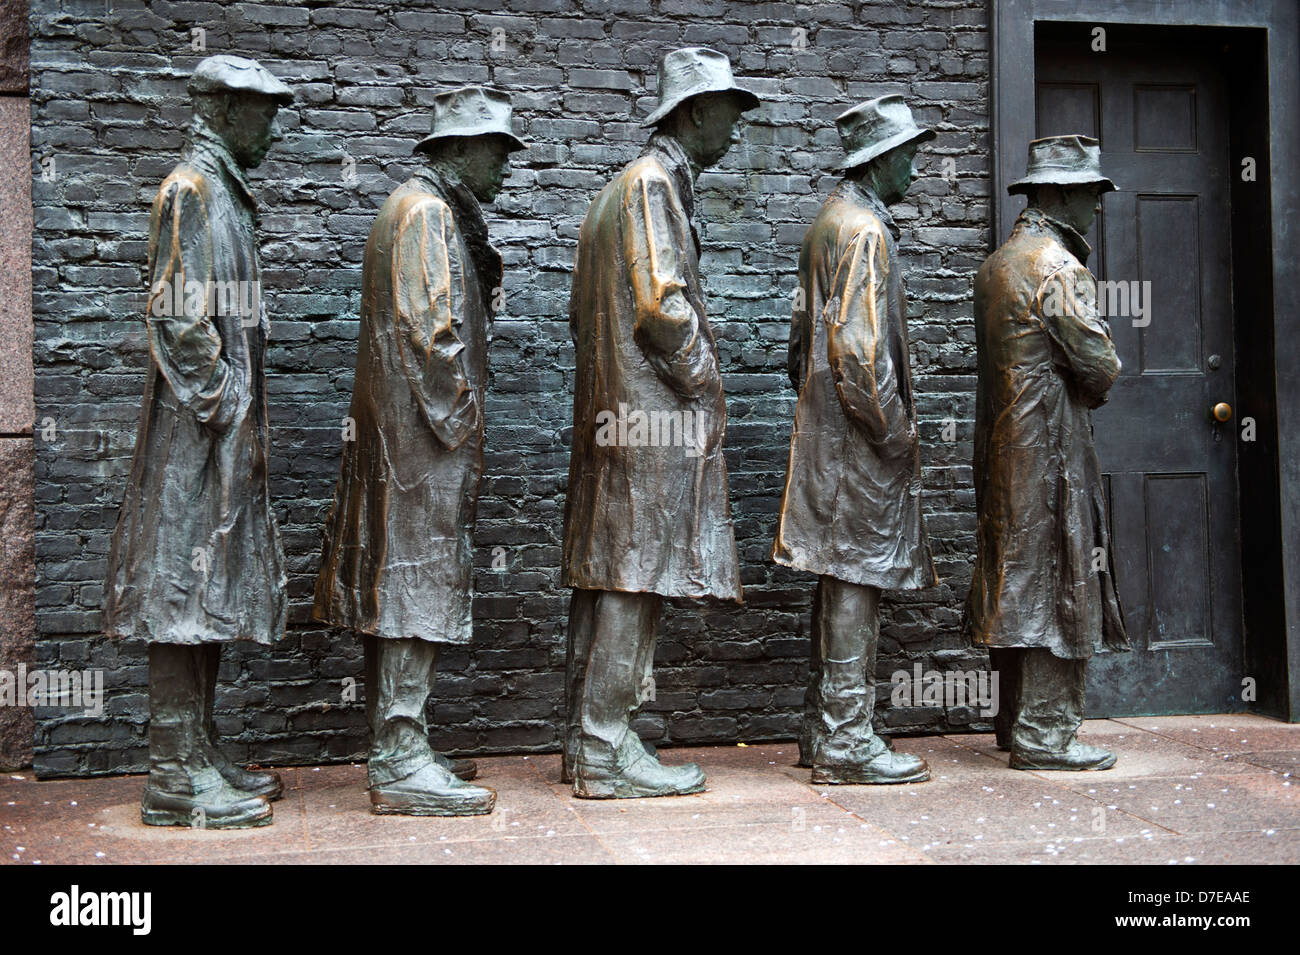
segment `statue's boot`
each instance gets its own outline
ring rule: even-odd
[[[479,774],[475,760],[450,757],[438,751],[433,751],[434,760],[438,765],[463,781],[473,780]]]
[[[580,722],[581,701],[589,654],[594,633],[596,607],[600,592],[586,589],[574,589],[571,595],[566,646],[565,701],[565,718],[562,745],[561,784],[572,784],[574,777],[574,768],[581,731]]]
[[[1022,770],[1062,770],[1069,771],[1106,770],[1111,768],[1117,763],[1117,757],[1113,752],[1074,740],[1063,752],[1038,752],[1022,749],[1013,750],[1009,763],[1010,768]]]
[[[448,816],[466,816],[487,814],[493,810],[497,796],[493,790],[465,782],[432,759],[405,778],[381,784],[372,783],[370,790],[371,810],[377,814],[390,814]]]
[[[845,747],[840,739],[829,739],[820,744],[814,755],[814,762],[811,780],[814,784],[892,784],[922,782],[930,778],[929,767],[919,756],[891,751],[880,736],[873,737]]]
[[[662,599],[654,594],[575,591],[575,605],[571,610],[571,645],[573,654],[584,658],[570,681],[569,698],[577,717],[576,745],[571,761],[575,795],[584,798],[631,798],[688,794],[704,790],[705,776],[695,763],[676,767],[664,767],[630,727],[630,719],[654,684],[650,678],[655,636]]]
[[[1003,648],[989,647],[990,668],[998,674],[998,710],[994,717],[994,727],[996,748],[1002,751],[1011,751],[1012,728],[1016,717],[1021,648]]]
[[[822,715],[822,702],[820,692],[822,677],[821,641],[817,635],[820,631],[820,617],[823,600],[822,591],[822,578],[819,578],[814,595],[812,610],[812,638],[810,645],[809,678],[805,693],[804,710],[797,739],[799,757],[797,765],[802,768],[812,768],[815,748],[824,738]]]
[[[203,722],[203,670],[202,647],[150,644],[149,653],[150,726],[149,730],[150,772],[142,799],[141,816],[145,825],[217,829],[245,828],[269,825],[272,820],[272,807],[266,798],[242,792],[230,786],[210,760]]]
[[[371,635],[363,634],[364,668],[364,678],[367,688],[366,714],[373,741],[376,730],[374,706],[378,694],[368,689],[377,685],[382,638]],[[479,771],[477,765],[473,760],[450,757],[431,749],[434,761],[460,779],[467,781],[474,779]],[[430,689],[436,670],[436,643],[430,671]]]
[[[221,652],[221,644],[205,644],[198,648],[202,670],[203,707],[202,711],[203,741],[208,759],[231,787],[242,792],[263,797],[271,801],[281,799],[284,789],[282,779],[278,773],[271,771],[255,771],[244,768],[232,762],[222,753],[216,740],[214,718],[215,691]]]
[[[495,805],[494,791],[467,783],[451,772],[450,760],[437,754],[429,745],[426,706],[435,678],[439,645],[424,640],[368,637],[366,643],[367,712],[372,738],[368,767],[372,811],[379,814],[458,816],[490,813]]]
[[[637,735],[629,730],[620,746],[612,748],[605,741],[583,735],[581,739],[575,768],[574,795],[580,798],[597,799],[654,797],[684,795],[704,791],[706,782],[705,774],[697,764],[689,763],[679,766],[664,766],[646,750]]]
[[[1024,648],[1018,654],[1019,684],[1015,718],[1011,730],[1011,755],[1008,763],[1012,769],[1081,771],[1110,769],[1116,762],[1116,755],[1103,749],[1086,745],[1077,741],[1077,732],[1082,723],[1085,706],[1086,659],[1063,659],[1042,648]]]
[[[573,772],[571,767],[574,760],[569,756],[569,752],[566,746],[564,759],[562,765],[560,782],[563,784],[572,784],[574,780]],[[653,744],[643,739],[638,736],[637,739],[647,755],[657,759],[657,747]]]
[[[581,730],[580,714],[582,693],[596,620],[596,608],[602,591],[575,589],[571,597],[566,659],[566,686],[565,719],[560,783],[571,784],[574,779],[573,769],[576,758]],[[638,641],[635,653],[635,665],[640,675],[635,681],[638,688],[653,686],[654,641],[652,632],[650,639]],[[657,757],[657,747],[644,740],[640,740],[642,747],[652,757]]]
[[[875,734],[872,724],[876,694],[875,676],[880,590],[824,576],[820,579],[815,599],[813,640],[817,642],[818,685],[809,692],[821,704],[815,730],[810,734],[812,749],[812,781],[816,784],[881,784],[921,782],[929,778],[929,768],[921,757],[893,752],[884,739]]]

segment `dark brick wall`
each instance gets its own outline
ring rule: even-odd
[[[38,660],[45,666],[104,666],[111,697],[100,720],[38,712],[37,771],[48,775],[138,770],[145,766],[146,670],[142,645],[111,645],[100,634],[105,557],[133,445],[146,357],[142,317],[149,202],[180,151],[188,109],[183,82],[202,55],[225,51],[255,56],[294,87],[298,101],[280,114],[285,136],[253,178],[263,203],[261,240],[273,334],[267,378],[272,407],[273,494],[288,554],[293,608],[288,638],[275,650],[228,648],[218,706],[221,728],[240,757],[282,763],[354,758],[365,746],[362,706],[343,699],[344,680],[360,678],[360,649],[352,636],[311,625],[307,610],[352,381],[362,251],[374,210],[413,167],[410,151],[438,90],[471,81],[507,88],[532,149],[519,157],[490,223],[506,261],[506,304],[492,340],[487,470],[477,533],[476,639],[472,649],[446,652],[433,706],[436,744],[473,753],[555,749],[561,712],[567,595],[558,574],[574,358],[566,324],[574,238],[590,198],[645,140],[637,122],[653,106],[657,59],[677,45],[708,44],[729,54],[737,71],[766,101],[723,166],[699,180],[709,306],[718,334],[730,414],[726,448],[747,605],[669,608],[659,640],[657,701],[647,704],[638,728],[661,744],[791,738],[806,678],[811,580],[768,561],[795,403],[783,369],[798,247],[807,224],[835,182],[835,114],[866,97],[900,91],[939,137],[922,156],[922,177],[896,215],[904,230],[923,441],[927,515],[942,585],[885,600],[880,673],[906,665],[982,667],[985,658],[964,648],[957,631],[969,576],[974,511],[969,469],[973,358],[970,279],[988,247],[988,28],[984,0],[767,3],[702,0],[470,0],[460,3],[246,3],[35,0],[32,16],[36,423],[54,422],[54,441],[37,437]],[[969,725],[971,712],[916,708],[888,714],[896,731],[929,731]],[[958,420],[957,441],[941,440],[945,418]],[[507,571],[490,569],[495,547],[505,548]],[[53,157],[55,178],[41,181],[42,160]],[[206,52],[192,50],[193,29],[202,28]]]

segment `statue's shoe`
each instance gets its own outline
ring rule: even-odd
[[[437,763],[453,775],[464,781],[470,781],[477,777],[478,769],[474,760],[449,757],[434,750],[434,758]]]
[[[282,780],[278,773],[270,771],[254,771],[243,768],[229,760],[221,751],[215,742],[205,736],[199,740],[199,746],[208,764],[215,769],[230,787],[246,795],[260,796],[270,801],[276,801],[282,797],[284,789]]]
[[[204,791],[189,793],[179,793],[166,791],[151,784],[147,785],[142,799],[141,812],[142,821],[145,825],[181,827],[200,829],[236,829],[266,826],[272,823],[273,811],[268,799],[236,790],[223,782]]]
[[[271,771],[254,771],[243,768],[225,759],[218,760],[214,759],[213,763],[230,787],[243,793],[264,798],[270,803],[282,797],[284,789],[282,779],[278,773]]]
[[[814,754],[819,743],[824,745],[826,738],[824,734],[814,731],[801,731],[797,741],[799,752],[797,766],[801,768],[812,768],[814,764]],[[894,748],[894,743],[892,737],[886,736],[877,736],[891,752]]]
[[[994,731],[996,748],[1000,751],[1006,751],[1008,752],[1012,750],[1012,731],[1010,725],[1004,725],[1000,719],[995,719]]]
[[[824,750],[815,755],[811,779],[813,784],[895,784],[923,782],[930,778],[930,771],[925,761],[917,756],[887,749],[874,757],[861,759],[841,759],[828,757]]]
[[[576,797],[589,799],[638,798],[685,795],[704,791],[706,782],[705,774],[697,764],[689,763],[679,766],[662,766],[635,734],[629,732],[614,758],[591,758],[580,743],[574,776],[574,793]],[[595,749],[606,748],[597,743]]]
[[[817,738],[814,733],[801,729],[797,740],[798,750],[798,759],[797,766],[803,768],[811,768],[813,764],[813,754],[815,749]]]
[[[1081,743],[1076,738],[1065,751],[1056,753],[1017,749],[1013,749],[1009,761],[1010,768],[1021,770],[1099,771],[1111,769],[1118,759],[1113,752]]]
[[[370,786],[371,811],[377,814],[396,814],[426,816],[466,816],[489,814],[495,806],[496,795],[493,790],[467,783],[436,762],[431,762],[399,781]]]
[[[566,754],[562,760],[560,784],[572,784],[574,780],[573,772],[571,767],[576,758],[570,754]],[[637,739],[647,754],[651,757],[657,759],[657,747],[653,744],[637,736]]]

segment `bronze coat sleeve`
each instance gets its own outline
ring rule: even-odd
[[[1086,268],[1078,264],[1068,264],[1048,274],[1035,296],[1033,310],[1058,348],[1057,363],[1088,408],[1096,408],[1107,400],[1109,390],[1119,375],[1121,365],[1112,342],[1107,322],[1098,313],[1095,280]]]
[[[199,421],[219,434],[226,429],[251,399],[238,388],[238,379],[223,358],[223,341],[209,309],[213,301],[213,245],[206,203],[193,182],[174,176],[163,186],[153,208],[149,257],[152,267],[146,323],[151,357],[181,404],[191,409]]]
[[[856,234],[839,259],[823,314],[828,334],[828,360],[844,413],[887,458],[911,451],[913,437],[908,411],[898,390],[898,372],[888,346],[889,322],[902,320],[904,316],[891,316],[888,276],[890,264],[884,236],[879,231],[866,229]]]
[[[459,447],[477,428],[478,403],[463,366],[464,345],[455,330],[463,321],[464,287],[458,261],[453,263],[449,246],[457,240],[449,210],[441,203],[425,200],[414,206],[399,222],[392,261],[392,276],[395,334],[402,367],[423,416],[439,441],[452,451]],[[453,296],[453,281],[461,287],[461,295]]]
[[[633,338],[660,379],[685,399],[694,399],[718,390],[720,374],[712,348],[701,328],[701,318],[687,298],[684,253],[692,244],[687,219],[668,179],[659,176],[645,175],[633,178],[623,201],[623,251],[631,282],[636,315]]]

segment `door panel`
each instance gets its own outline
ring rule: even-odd
[[[1089,265],[1102,281],[1151,284],[1147,312],[1107,315],[1124,369],[1106,405],[1094,412],[1095,437],[1111,508],[1113,563],[1133,653],[1097,655],[1089,667],[1089,716],[1213,712],[1240,708],[1242,629],[1236,463],[1237,422],[1214,424],[1208,410],[1218,401],[1235,402],[1226,82],[1213,50],[1196,44],[1119,46],[1101,56],[1077,44],[1041,43],[1037,50],[1038,136],[1083,132],[1101,140],[1103,170],[1120,188],[1107,196],[1091,237],[1095,255]],[[1124,296],[1116,287],[1100,301],[1121,307]]]

